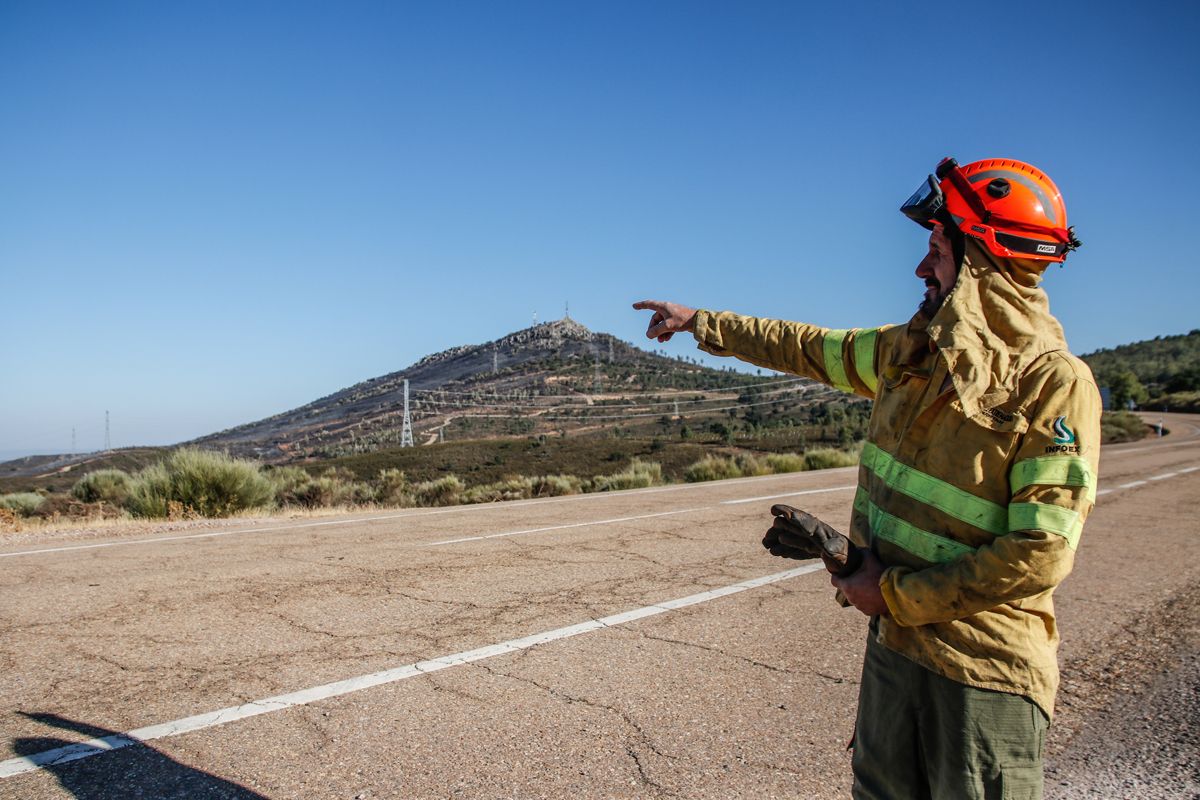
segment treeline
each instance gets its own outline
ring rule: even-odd
[[[1200,328],[1183,335],[1165,336],[1102,350],[1082,356],[1092,369],[1099,386],[1110,388],[1113,408],[1126,408],[1130,403],[1180,411],[1200,412]]]

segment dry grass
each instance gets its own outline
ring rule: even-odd
[[[103,539],[194,531],[230,529],[249,523],[286,523],[290,521],[382,512],[393,512],[412,509],[370,504],[364,505],[309,508],[265,509],[251,509],[218,519],[136,519],[127,515],[119,517],[103,517],[95,516],[83,519],[59,518],[14,518],[8,523],[0,513],[0,544],[32,544],[44,541]]]

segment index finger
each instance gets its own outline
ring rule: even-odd
[[[666,303],[660,301],[646,300],[633,303],[632,308],[640,310],[651,310],[665,312],[666,308]]]

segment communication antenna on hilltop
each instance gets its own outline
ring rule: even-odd
[[[536,310],[533,313],[533,326],[537,327],[538,321],[538,316]]]
[[[105,451],[111,451],[110,423],[110,418],[109,411],[106,409],[105,416]]]
[[[400,447],[413,447],[414,445],[409,400],[409,380],[404,378],[403,385],[404,411],[403,416]]]
[[[564,312],[564,319],[569,319],[569,301],[565,301]]]

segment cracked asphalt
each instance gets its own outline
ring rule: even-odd
[[[776,573],[798,565],[770,557],[759,545],[772,502],[792,502],[844,529],[849,519],[853,468],[647,490],[425,512],[355,515],[324,521],[227,522],[213,528],[220,536],[169,540],[150,532],[0,543],[0,761],[535,634]],[[688,797],[823,798],[849,795],[848,753],[867,620],[835,605],[826,575],[816,572],[585,634],[355,692],[0,779],[0,798],[181,798]],[[1158,698],[1179,664],[1193,664],[1175,648],[1112,665],[1120,644],[1161,618],[1194,631],[1195,615],[1177,611],[1200,579],[1195,519],[1200,511],[1200,470],[1151,481],[1150,477],[1200,464],[1200,426],[1168,414],[1172,437],[1104,449],[1100,503],[1086,527],[1074,572],[1056,595],[1062,625],[1063,690],[1049,748],[1047,796],[1088,796],[1090,773],[1071,761],[1073,750],[1086,751],[1102,719],[1108,749],[1123,732],[1113,713],[1140,713],[1139,691]],[[534,529],[552,529],[445,545],[433,542]],[[832,490],[785,499],[737,500],[813,490]],[[1172,552],[1170,570],[1149,552]],[[668,516],[579,525],[672,511]],[[1144,728],[1124,733],[1145,746]],[[1180,641],[1163,622],[1163,641]]]

